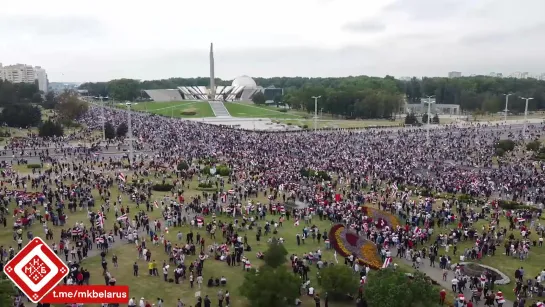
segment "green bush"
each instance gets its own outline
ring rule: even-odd
[[[216,174],[219,174],[221,176],[229,176],[231,172],[231,170],[228,166],[224,165],[221,165],[216,168]]]
[[[331,177],[327,172],[323,171],[319,171],[315,174],[316,175],[314,176],[319,178],[328,181],[326,180],[331,180]]]
[[[288,126],[291,126],[292,124],[293,123],[290,122],[286,123]]]
[[[305,168],[301,168],[300,171],[300,175],[303,177],[310,177],[310,169]]]
[[[154,191],[167,192],[171,191],[174,187],[174,185],[167,183],[163,184],[154,184],[152,187],[152,188]]]
[[[308,129],[308,126],[309,125],[305,124],[301,127],[304,129]]]
[[[205,167],[201,169],[201,173],[205,175],[210,175],[210,166],[205,166]]]
[[[41,164],[27,164],[27,168],[32,169],[37,169],[42,167]]]
[[[350,267],[343,265],[337,265],[333,266],[329,266],[325,268],[320,271],[321,279],[321,285],[324,291],[328,293],[329,297],[333,300],[338,301],[347,299],[347,294],[353,295],[357,293],[358,287],[358,277],[354,274]]]
[[[64,135],[64,131],[62,126],[60,123],[54,122],[50,120],[46,120],[39,128],[39,136],[41,137],[45,137],[60,136]]]
[[[192,116],[197,114],[197,112],[195,111],[181,111],[181,113],[180,111],[181,115]]]
[[[524,205],[524,204],[519,202],[506,200],[500,200],[498,203],[499,207],[505,210],[522,210],[539,211],[540,209],[536,207]]]
[[[526,149],[530,151],[538,152],[541,146],[541,142],[540,142],[536,140],[536,141],[529,142],[526,146]]]
[[[180,171],[184,171],[189,169],[189,165],[185,161],[181,161],[177,166],[177,170]]]
[[[198,185],[199,188],[211,188],[215,187],[213,183],[212,185],[212,182],[200,182]]]
[[[279,112],[286,113],[288,112],[288,110],[284,108],[282,109],[280,109]]]
[[[499,157],[500,157],[504,156],[505,152],[505,150],[501,148],[496,148],[495,151],[495,155]]]
[[[459,195],[457,199],[458,199],[459,202],[466,202],[464,203],[472,202],[474,199],[470,195],[466,194],[461,194],[463,195]]]
[[[513,140],[507,139],[505,140],[501,140],[495,144],[495,148],[498,149],[502,149],[507,152],[513,150],[515,147],[515,143]]]

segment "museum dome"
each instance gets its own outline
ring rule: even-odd
[[[245,75],[237,77],[233,80],[232,85],[233,87],[242,86],[246,87],[247,88],[257,88],[257,85],[253,78],[250,77],[246,75]]]

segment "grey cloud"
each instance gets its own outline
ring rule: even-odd
[[[385,30],[386,29],[386,25],[381,22],[373,21],[361,20],[363,21],[351,22],[348,23],[343,26],[343,30],[354,32],[359,32],[372,33],[381,32]]]
[[[479,33],[475,33],[464,36],[460,38],[459,42],[464,45],[501,44],[506,43],[511,44],[526,41],[534,43],[538,43],[545,34],[545,23],[541,23],[531,26],[518,28],[510,31],[503,31]],[[533,41],[538,37],[539,41]]]
[[[420,19],[423,21],[450,18],[455,16],[463,12],[472,5],[472,0],[395,0],[394,2],[388,5],[383,9],[383,13],[397,12],[407,14],[412,19]]]
[[[104,27],[98,19],[80,16],[64,16],[52,17],[36,15],[8,15],[0,18],[0,29],[4,29],[6,34],[15,35],[25,35],[39,37],[49,37],[64,36],[73,37],[74,39],[92,37],[97,36],[104,32]]]

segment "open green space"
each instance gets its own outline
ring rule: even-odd
[[[208,103],[203,101],[181,101],[179,102],[141,102],[132,106],[134,110],[153,113],[154,114],[178,118],[191,118],[210,117],[214,117],[214,114]]]
[[[249,117],[272,118],[278,118],[287,119],[294,118],[294,119],[303,117],[300,112],[296,112],[292,110],[288,110],[285,112],[280,111],[281,108],[256,105],[252,103],[226,102],[225,106],[229,112],[233,117]]]

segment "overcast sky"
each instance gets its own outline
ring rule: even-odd
[[[101,0],[77,2],[65,0],[12,1],[0,11],[0,62],[5,65],[21,63],[43,66],[47,71],[50,81],[105,81],[116,78],[155,79],[173,77],[208,76],[208,52],[210,41],[215,43],[216,77],[228,79],[244,74],[256,77],[287,76],[345,76],[349,75],[444,76],[450,71],[461,71],[464,75],[524,71],[536,74],[545,72],[545,0],[278,0],[274,1],[226,0],[185,1],[175,0]]]

